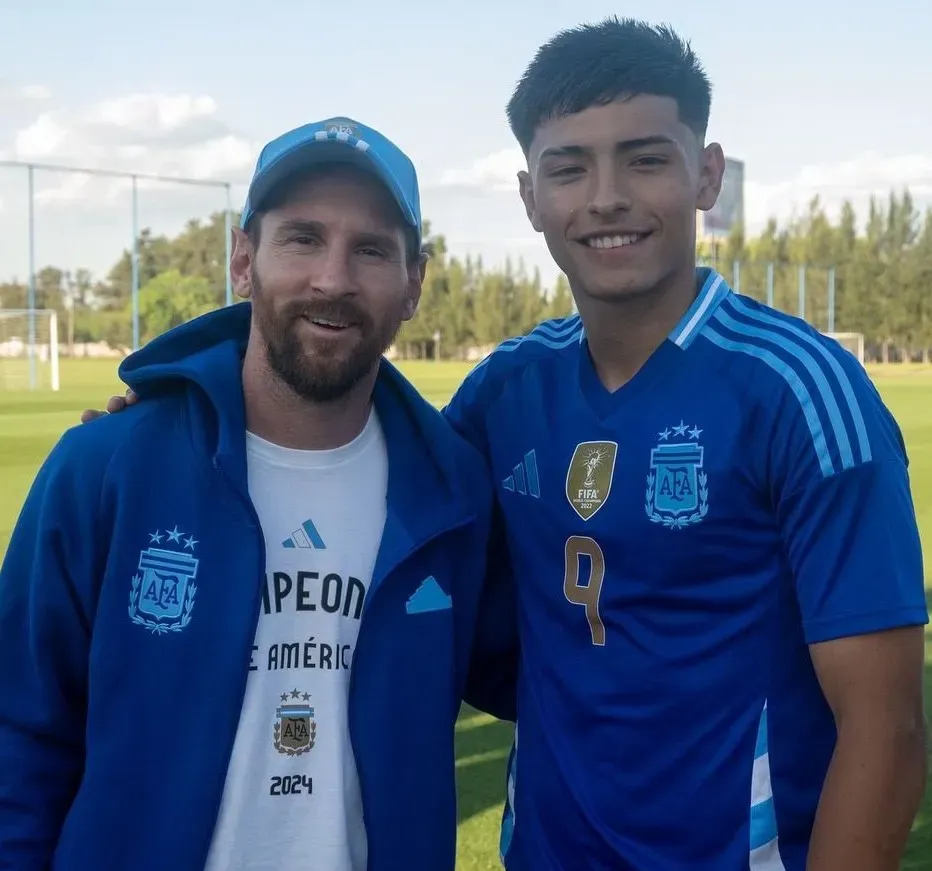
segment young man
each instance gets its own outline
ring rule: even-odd
[[[920,548],[900,431],[855,359],[806,324],[732,293],[715,272],[695,269],[695,214],[716,202],[724,166],[721,147],[704,142],[710,107],[710,85],[693,52],[671,30],[615,19],[560,34],[540,50],[510,100],[509,119],[528,160],[519,182],[529,218],[570,280],[580,314],[505,343],[471,374],[445,413],[493,466],[518,588],[522,653],[518,703],[519,739],[511,761],[501,847],[507,871],[895,871],[926,781],[922,694],[924,599]]]
[[[266,146],[260,157],[230,264],[236,292],[249,300],[175,330],[125,361],[120,374],[145,400],[132,411],[68,431],[44,464],[28,497],[0,572],[0,866],[18,871],[108,869],[392,871],[454,869],[456,823],[453,730],[467,678],[485,568],[492,493],[483,461],[380,355],[418,304],[424,267],[417,179],[409,159],[379,133],[345,118],[293,130]],[[502,641],[508,633],[482,621]],[[201,348],[190,337],[215,339]]]
[[[740,871],[895,871],[924,789],[926,760],[922,693],[924,596],[920,546],[900,431],[856,359],[807,324],[737,295],[711,270],[695,270],[695,214],[714,205],[723,173],[723,149],[705,141],[711,90],[694,52],[669,29],[610,19],[561,34],[542,47],[514,91],[507,114],[528,161],[518,180],[528,216],[570,282],[580,316],[543,324],[526,337],[506,342],[472,372],[446,411],[449,420],[484,452],[493,469],[517,578],[522,652],[515,751],[501,845],[507,871]]]

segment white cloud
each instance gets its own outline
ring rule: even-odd
[[[830,216],[835,217],[845,200],[851,201],[862,220],[871,196],[885,198],[892,191],[900,192],[907,187],[918,203],[932,203],[932,154],[889,156],[867,153],[861,156],[835,164],[804,166],[794,177],[771,183],[760,183],[746,178],[745,203],[747,225],[753,231],[759,229],[771,217],[785,220],[804,211],[812,199],[817,195]]]
[[[52,95],[51,90],[46,86],[39,84],[15,84],[7,80],[0,79],[0,102],[7,103],[28,103],[48,101]]]
[[[908,187],[918,202],[932,204],[932,153],[891,156],[868,153],[836,164],[803,166],[794,176],[772,182],[755,182],[753,163],[745,166],[745,211],[749,232],[758,232],[770,217],[786,220],[804,211],[813,197],[818,195],[829,214],[835,216],[846,198],[851,200],[860,214],[865,214],[870,195],[884,197],[891,191]],[[525,167],[524,156],[519,148],[500,150],[477,160],[465,168],[451,169],[442,174],[439,185],[448,188],[467,188],[489,191],[517,191],[516,173]]]
[[[91,107],[85,114],[91,124],[136,130],[146,129],[167,130],[178,130],[194,119],[216,116],[217,106],[214,100],[207,96],[149,94],[141,93],[103,101]]]
[[[194,94],[132,93],[81,106],[19,104],[32,112],[16,125],[13,114],[0,112],[0,142],[0,157],[4,160],[132,174],[231,182],[231,206],[240,207],[259,145],[229,126],[212,97]],[[36,261],[70,269],[86,267],[96,274],[105,274],[132,238],[131,178],[39,169],[34,174]],[[222,186],[189,185],[139,178],[136,216],[139,228],[174,236],[192,219],[204,219],[222,209],[226,202]],[[27,175],[22,167],[0,167],[0,279],[28,274],[27,217],[29,213]]]
[[[4,149],[9,159],[123,172],[239,182],[248,176],[255,158],[255,144],[234,131],[219,117],[217,104],[211,97],[183,94],[137,93],[103,101],[77,110],[53,110],[42,113],[29,125],[14,134],[11,148]],[[56,175],[53,184],[46,183],[36,195],[39,203],[67,202],[98,197],[111,198],[126,190],[130,182],[125,179],[103,179],[74,173]]]
[[[15,158],[24,160],[45,158],[55,153],[63,146],[68,131],[57,122],[54,113],[47,113],[39,117],[33,124],[17,133],[15,137],[13,154]]]
[[[520,148],[510,148],[495,152],[477,160],[464,169],[453,169],[445,171],[442,175],[439,184],[443,187],[456,187],[481,188],[498,191],[517,191],[516,174],[526,166],[523,154]]]
[[[46,86],[38,84],[27,85],[22,86],[19,90],[19,97],[24,100],[33,101],[43,101],[51,99],[52,94],[51,89]]]

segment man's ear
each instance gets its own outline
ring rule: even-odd
[[[524,203],[527,216],[534,230],[538,232],[542,232],[542,228],[537,214],[535,194],[531,177],[528,171],[519,171],[518,175],[519,187],[519,193]]]
[[[405,321],[411,320],[416,313],[421,296],[430,252],[422,250],[417,259],[408,265],[408,275],[407,290],[402,317]]]
[[[253,266],[255,258],[255,247],[249,233],[238,227],[232,227],[232,251],[230,265],[231,282],[236,295],[244,299],[250,298],[253,290],[252,283]],[[259,220],[258,216],[252,220]]]
[[[713,208],[721,191],[725,165],[725,157],[721,145],[717,143],[710,143],[703,149],[700,159],[700,165],[699,186],[697,198],[697,210],[708,211]]]

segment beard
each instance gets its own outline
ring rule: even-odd
[[[263,290],[257,274],[252,271],[253,312],[266,344],[266,358],[273,373],[303,399],[319,403],[333,402],[342,398],[377,367],[383,354],[395,339],[402,322],[403,299],[399,299],[397,310],[390,311],[381,322],[375,322],[369,313],[347,299],[292,300],[275,309]],[[312,346],[300,336],[302,320],[316,318],[350,324],[360,337],[350,348],[335,335],[336,341]]]

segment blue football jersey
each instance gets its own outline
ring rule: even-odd
[[[523,338],[506,341],[473,370],[445,412],[452,423],[485,453],[495,474],[517,586],[522,647],[515,746],[510,759],[501,851],[508,871],[803,871],[814,817],[835,741],[834,719],[817,682],[807,645],[846,636],[927,622],[920,545],[901,432],[855,356],[805,323],[737,294],[713,271],[699,270],[697,298],[683,319],[632,380],[614,393],[605,390],[594,370],[578,317],[544,323]]]

